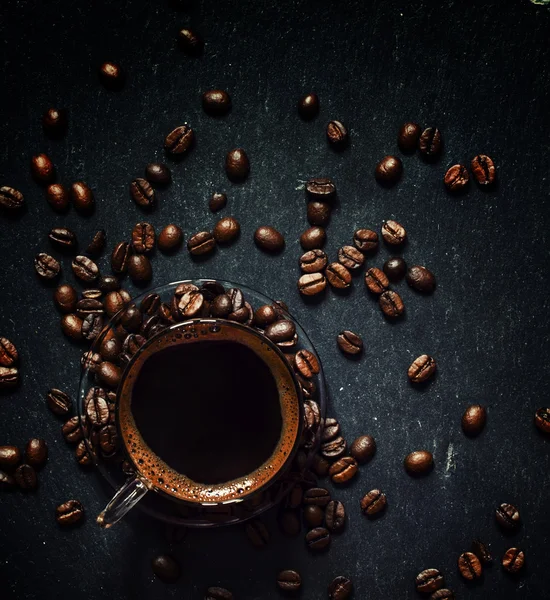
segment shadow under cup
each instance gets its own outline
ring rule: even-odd
[[[228,503],[243,500],[273,482],[290,464],[300,439],[302,419],[302,402],[294,375],[281,351],[264,336],[246,326],[233,322],[214,319],[194,319],[168,328],[143,346],[133,358],[120,385],[117,405],[119,429],[125,449],[139,476],[153,489],[180,501],[204,504]]]

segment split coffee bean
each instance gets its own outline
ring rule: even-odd
[[[379,305],[385,316],[391,319],[396,319],[403,315],[405,308],[402,300],[398,293],[392,290],[389,290],[382,293],[379,297]]]
[[[314,249],[304,253],[300,259],[300,268],[303,273],[316,273],[324,270],[328,262],[327,254],[322,249]]]
[[[332,581],[328,587],[328,592],[329,600],[346,600],[350,598],[353,592],[353,586],[352,582],[349,578],[342,576],[338,576]]]
[[[365,284],[368,290],[373,294],[379,295],[386,291],[389,287],[389,282],[388,278],[385,273],[381,270],[375,267],[370,267],[367,271],[364,278]]]
[[[85,411],[87,419],[91,426],[97,429],[107,425],[109,421],[109,407],[105,390],[100,387],[92,387],[87,393],[85,401]]]
[[[168,185],[171,181],[171,172],[168,166],[162,163],[155,162],[147,164],[145,171],[145,179],[150,183],[161,185]]]
[[[331,286],[337,289],[346,289],[350,287],[352,280],[351,274],[347,268],[338,262],[334,262],[327,266],[325,270],[325,276]]]
[[[463,578],[469,581],[479,579],[482,575],[483,570],[480,562],[476,555],[470,552],[463,552],[458,559],[458,568],[460,573]]]
[[[111,255],[111,268],[114,274],[121,274],[126,273],[128,266],[128,262],[132,252],[130,244],[127,242],[119,242],[114,248]]]
[[[202,98],[202,102],[203,110],[208,114],[212,116],[222,116],[227,114],[231,109],[232,104],[230,96],[225,90],[213,89],[203,93]]]
[[[406,239],[407,235],[405,228],[400,224],[393,220],[388,220],[383,223],[381,231],[384,241],[390,245],[400,245],[404,243]]]
[[[305,296],[314,296],[324,291],[327,283],[325,276],[321,273],[309,273],[309,274],[302,275],[298,281],[298,288],[300,293]]]
[[[421,593],[431,593],[436,591],[444,586],[444,577],[438,569],[432,568],[424,570],[417,575],[415,581],[417,591]]]
[[[406,262],[403,258],[399,257],[392,257],[386,261],[383,266],[383,270],[386,275],[391,282],[396,282],[402,279],[405,275],[407,268]]]
[[[60,416],[65,416],[71,411],[72,407],[72,401],[70,397],[64,392],[56,388],[53,388],[48,391],[47,396],[47,402],[48,406],[53,413]]]
[[[183,241],[183,232],[181,228],[174,224],[168,224],[161,232],[158,237],[157,241],[158,249],[165,253],[171,252],[180,247]]]
[[[325,245],[326,241],[326,233],[323,227],[313,226],[308,229],[301,234],[300,239],[300,244],[304,250],[312,250],[317,248],[321,248]]]
[[[35,180],[40,183],[50,183],[55,179],[56,173],[55,168],[50,158],[45,154],[39,154],[31,157],[31,172]]]
[[[225,163],[225,170],[228,177],[231,181],[238,182],[242,182],[247,178],[250,171],[250,163],[247,155],[244,149],[240,148],[231,150],[227,153]]]
[[[331,213],[331,206],[328,202],[322,201],[310,201],[307,205],[307,219],[310,225],[325,227],[329,224]]]
[[[49,240],[52,245],[59,250],[64,251],[70,251],[77,247],[77,239],[75,233],[67,228],[61,227],[57,227],[52,229],[48,235]]]
[[[465,166],[460,164],[455,164],[448,169],[444,177],[444,184],[447,190],[452,193],[457,193],[462,191],[469,185],[469,174]]]
[[[62,434],[64,438],[67,442],[74,443],[78,443],[83,438],[83,433],[78,416],[73,416],[63,425],[62,430]]]
[[[407,154],[413,153],[417,147],[421,132],[421,128],[418,124],[411,122],[407,122],[400,128],[397,141],[400,150]]]
[[[372,517],[380,513],[386,509],[387,503],[386,495],[377,489],[374,489],[369,492],[361,499],[360,504],[361,510],[363,514],[369,517]]]
[[[60,263],[50,255],[45,253],[40,253],[35,257],[34,264],[35,270],[39,277],[44,280],[51,280],[57,277],[61,270]]]
[[[146,179],[141,178],[137,178],[131,182],[129,188],[131,197],[138,206],[145,209],[152,209],[156,202],[156,197],[155,192],[150,184]]]
[[[204,600],[233,600],[233,594],[228,590],[224,588],[218,587],[209,587],[206,592]],[[181,529],[186,530],[182,526]]]
[[[154,228],[151,224],[144,222],[140,222],[135,225],[132,232],[132,244],[134,251],[139,254],[145,254],[149,253],[153,250],[155,243],[155,232]]]
[[[2,186],[0,189],[0,207],[8,212],[13,212],[14,213],[23,208],[25,203],[23,194],[18,190],[14,188],[7,186]]]
[[[306,542],[307,548],[312,551],[317,552],[325,550],[329,547],[331,540],[330,532],[323,527],[318,527],[311,530],[307,533],[305,538]]]
[[[379,242],[378,234],[370,229],[360,229],[354,232],[353,240],[355,247],[359,250],[364,253],[376,250],[378,246]]]
[[[300,117],[304,120],[310,120],[314,118],[318,115],[320,106],[319,100],[317,94],[311,93],[304,96],[299,100],[297,108]]]
[[[301,585],[301,577],[297,571],[291,570],[283,570],[278,574],[277,579],[277,584],[280,589],[284,592],[291,593],[295,593],[300,589]]]
[[[427,160],[434,160],[438,158],[442,151],[443,147],[443,143],[441,133],[439,129],[430,127],[425,129],[420,135],[418,145],[421,156]]]
[[[431,271],[429,271],[425,266],[414,265],[407,270],[406,280],[409,286],[420,292],[429,294],[433,292],[436,284],[435,277]]]
[[[99,276],[99,269],[96,263],[86,256],[82,255],[77,255],[72,262],[72,269],[75,277],[86,283],[94,282]]]
[[[358,465],[356,461],[353,457],[343,457],[333,463],[329,470],[329,475],[334,483],[338,483],[340,484],[349,482],[357,473],[358,469]]]
[[[305,186],[306,194],[309,200],[329,202],[333,200],[336,194],[336,187],[332,179],[319,177],[317,178],[312,178],[307,181]]]
[[[331,460],[335,460],[341,457],[346,454],[347,448],[347,444],[345,440],[342,436],[339,436],[334,439],[321,444],[321,453],[326,459]]]
[[[482,563],[488,564],[492,562],[492,557],[487,547],[484,543],[479,540],[474,540],[472,543],[472,550],[475,555],[479,558]]]
[[[345,508],[342,502],[335,500],[331,500],[325,510],[325,522],[327,529],[333,533],[339,533],[344,530],[346,518]]]
[[[257,229],[254,234],[254,243],[261,249],[268,252],[275,253],[281,252],[284,248],[285,244],[285,240],[281,233],[271,226],[262,226]]]
[[[521,520],[519,511],[513,504],[507,503],[503,503],[495,510],[495,516],[498,524],[503,528],[509,530],[515,530],[519,528]]]
[[[309,489],[304,493],[303,498],[303,505],[314,505],[323,507],[328,505],[331,500],[330,492],[324,488],[320,488],[314,487]]]
[[[181,577],[181,567],[174,557],[167,555],[160,555],[152,559],[151,564],[153,572],[160,580],[166,583],[174,583]]]
[[[4,337],[0,337],[0,366],[7,367],[11,367],[17,364],[19,359],[19,355],[17,349],[13,343],[8,339]]]
[[[446,588],[442,588],[431,594],[429,600],[454,600],[455,597],[453,592],[450,590]]]
[[[359,464],[364,464],[370,461],[373,457],[376,451],[376,443],[374,438],[369,435],[364,435],[355,439],[351,445],[350,449],[350,453]]]
[[[471,436],[477,436],[483,429],[486,422],[486,408],[480,405],[470,405],[463,414],[461,424],[462,424],[462,428],[466,435]]]
[[[434,375],[437,367],[435,359],[428,355],[424,354],[416,358],[410,366],[408,370],[408,377],[411,382],[417,384],[426,381]]]
[[[43,466],[47,460],[48,454],[48,448],[44,439],[33,438],[26,443],[25,454],[26,462],[35,468],[39,468]]]
[[[514,574],[518,572],[523,568],[525,560],[524,552],[523,551],[513,547],[508,549],[505,553],[502,560],[502,564],[505,570],[509,572]]]
[[[184,154],[193,147],[195,140],[194,130],[187,124],[174,128],[166,137],[164,143],[164,148],[167,153],[174,156],[180,156]]]
[[[550,433],[550,408],[546,408],[542,407],[544,408],[540,408],[535,412],[534,421],[537,428],[544,433]]]
[[[213,232],[213,236],[216,242],[222,244],[227,244],[232,242],[239,236],[240,230],[240,224],[234,217],[223,217],[214,227]]]
[[[362,352],[363,346],[363,341],[359,335],[349,330],[343,330],[337,337],[337,343],[339,348],[344,354],[351,355],[356,355]]]
[[[375,169],[375,177],[378,182],[379,183],[386,186],[391,186],[398,182],[402,178],[403,168],[402,162],[398,157],[392,156],[385,156],[377,165]]]
[[[31,491],[35,489],[38,485],[38,480],[36,472],[32,466],[28,464],[22,464],[15,470],[14,475],[15,480],[19,488],[25,491]]]
[[[77,500],[69,500],[56,507],[56,520],[60,526],[72,526],[82,521],[84,517],[84,506]]]
[[[86,444],[84,439],[79,441],[75,450],[75,458],[80,466],[87,467],[93,464],[95,459],[95,453],[91,452]]]
[[[340,149],[347,145],[349,136],[347,129],[343,123],[337,120],[331,120],[327,125],[326,130],[326,134],[328,142],[332,146],[336,149]]]
[[[433,468],[434,463],[433,460],[433,456],[431,452],[424,450],[412,451],[407,455],[404,461],[404,465],[407,472],[411,475],[424,475],[430,472]]]
[[[333,439],[340,435],[340,425],[337,419],[329,417],[327,417],[324,423],[324,427],[322,431],[321,440],[324,442],[329,441]]]
[[[91,241],[87,247],[85,253],[92,257],[97,257],[101,255],[105,247],[106,239],[106,234],[105,230],[98,230],[94,235]]]
[[[319,361],[315,355],[306,349],[302,349],[296,353],[294,360],[295,369],[304,377],[308,379],[319,373],[320,369]]]
[[[63,185],[56,183],[52,183],[46,189],[46,198],[52,209],[58,212],[63,212],[67,210],[69,206],[69,193]],[[0,205],[2,204],[0,195]]]
[[[341,247],[338,251],[338,261],[348,269],[354,271],[360,269],[363,264],[365,259],[363,253],[354,247],[349,245]]]
[[[76,182],[72,184],[70,193],[73,204],[77,212],[84,214],[90,214],[95,209],[95,199],[92,191],[86,183],[82,182]]]
[[[209,200],[209,209],[213,212],[217,212],[225,207],[227,203],[227,197],[225,193],[220,193],[214,192]]]
[[[483,187],[492,185],[496,178],[496,169],[493,161],[488,155],[480,154],[472,159],[471,166],[472,172],[475,179],[478,184]]]

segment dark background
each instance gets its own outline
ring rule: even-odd
[[[207,585],[225,585],[240,599],[278,598],[274,577],[281,568],[296,568],[303,574],[303,598],[323,598],[334,575],[352,577],[358,598],[415,598],[413,576],[423,568],[439,566],[458,598],[549,598],[549,492],[550,442],[533,428],[533,410],[548,403],[548,294],[549,11],[525,0],[476,2],[441,1],[299,2],[198,1],[182,12],[163,2],[101,0],[92,2],[3,2],[0,183],[23,191],[29,210],[17,220],[0,216],[0,333],[15,342],[21,355],[22,387],[0,398],[0,442],[23,446],[30,436],[45,437],[51,454],[36,493],[1,495],[0,584],[3,598],[201,598]],[[180,223],[186,235],[213,226],[219,216],[232,214],[242,222],[241,239],[204,262],[194,263],[184,249],[173,257],[155,255],[153,285],[199,276],[235,279],[286,301],[317,347],[329,380],[331,412],[339,418],[348,441],[369,432],[378,440],[378,454],[348,488],[333,491],[348,506],[348,527],[325,556],[311,556],[301,538],[286,540],[273,525],[270,546],[256,552],[240,529],[190,532],[179,546],[166,543],[163,526],[136,513],[111,531],[100,531],[93,519],[108,499],[94,472],[82,472],[60,434],[60,423],[44,405],[45,390],[54,385],[76,393],[81,350],[63,339],[49,289],[35,279],[33,255],[48,250],[47,231],[57,224],[74,228],[84,245],[98,227],[107,229],[109,250],[99,263],[108,272],[108,253],[144,216],[129,198],[128,184],[153,159],[163,159],[162,142],[168,130],[187,121],[196,129],[197,146],[184,161],[173,165],[173,185],[159,193],[158,209],[147,218],[158,229],[170,222]],[[310,176],[331,176],[337,183],[340,201],[329,227],[327,249],[332,257],[359,226],[378,229],[384,219],[397,218],[409,231],[405,260],[430,267],[437,275],[438,289],[432,297],[420,297],[402,283],[396,287],[406,301],[407,318],[394,326],[385,321],[358,276],[348,297],[328,293],[319,305],[305,305],[296,290],[299,233],[307,227],[303,183]],[[372,168],[383,155],[395,152],[399,124],[409,119],[442,128],[446,153],[436,165],[426,165],[416,156],[404,157],[404,180],[391,191],[377,186]],[[84,179],[94,190],[98,206],[92,218],[54,215],[29,173],[30,156],[42,151],[52,156],[63,184]],[[490,154],[498,166],[499,188],[486,194],[474,186],[459,199],[447,196],[441,180],[448,165],[471,159],[478,151]],[[497,559],[478,586],[466,586],[457,573],[456,559],[476,535],[490,543]],[[407,366],[420,353],[433,354],[439,365],[438,377],[424,390],[413,389],[407,382]],[[61,531],[54,521],[54,506],[74,496],[85,504],[89,519],[79,530]],[[253,171],[244,185],[229,184],[222,167],[226,151],[241,144],[249,154]],[[184,574],[176,586],[167,586],[152,576],[150,558],[168,550],[181,559]],[[288,244],[282,256],[268,257],[253,247],[253,230],[268,223],[284,232]],[[213,86],[229,90],[234,110],[224,119],[208,118],[201,109],[200,94]],[[410,479],[402,468],[403,456],[419,447],[434,451],[436,470],[424,480]],[[488,425],[479,439],[468,440],[459,429],[464,406],[476,402],[488,406]],[[48,141],[39,120],[48,106],[67,107],[71,126],[62,141]],[[519,505],[524,523],[519,533],[506,538],[494,523],[494,505],[506,501]],[[374,486],[387,492],[389,507],[384,517],[371,523],[359,513],[358,498]],[[128,74],[127,86],[119,93],[107,92],[98,82],[97,67],[107,58],[121,63]],[[177,30],[189,24],[207,39],[203,58],[188,58],[174,47]],[[335,337],[345,327],[362,334],[366,348],[360,362],[347,361],[336,348]],[[329,118],[341,119],[351,130],[351,147],[337,155],[326,144],[324,128]],[[500,556],[512,544],[525,549],[527,566],[521,578],[510,578],[500,568]],[[322,109],[316,121],[305,123],[296,116],[296,99],[310,91],[319,93]],[[229,204],[218,217],[208,212],[207,199],[213,191],[227,191]],[[390,253],[384,246],[368,264],[380,266]],[[64,279],[72,281],[69,260],[63,259]]]

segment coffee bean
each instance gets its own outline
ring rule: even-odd
[[[212,301],[217,296],[221,294],[225,294],[226,292],[225,288],[218,281],[214,280],[206,280],[202,282],[199,290],[204,297],[208,301]],[[228,290],[228,294],[233,298],[233,290]],[[242,304],[244,304],[244,297],[239,289],[242,299]]]
[[[310,225],[325,227],[329,224],[331,213],[331,206],[328,202],[320,201],[312,201],[307,203],[307,219]]]
[[[226,294],[219,294],[212,302],[210,308],[211,315],[216,318],[225,318],[233,311],[232,307],[232,303],[230,297]]]
[[[197,56],[202,53],[204,46],[204,42],[201,36],[193,30],[188,28],[183,28],[178,33],[178,44],[181,50],[191,56]]]
[[[316,93],[311,93],[304,96],[299,100],[297,108],[300,117],[304,120],[310,120],[314,118],[318,115],[320,106],[318,97]]]
[[[267,252],[278,253],[284,249],[285,243],[284,237],[274,228],[270,226],[262,226],[257,229],[254,234],[254,242],[259,248]]]
[[[303,254],[300,259],[300,267],[303,273],[315,273],[321,271],[326,267],[328,260],[326,253],[322,250],[318,249],[314,249]]]
[[[262,548],[266,546],[269,541],[270,536],[268,531],[264,523],[257,519],[253,519],[255,520],[248,521],[245,527],[246,534],[253,545],[258,548]]]
[[[33,438],[28,441],[25,450],[25,457],[27,463],[36,468],[42,467],[46,462],[48,455],[48,448],[44,439]]]
[[[224,588],[218,587],[209,587],[206,592],[204,600],[233,600],[233,594],[228,590]]]
[[[154,293],[150,293],[145,296],[140,303],[139,307],[141,312],[146,315],[150,316],[157,313],[159,309],[161,302],[161,298],[159,294]]]
[[[294,510],[290,509],[286,509],[281,512],[278,517],[279,526],[283,534],[289,537],[295,537],[300,533],[301,529],[301,525],[300,520],[297,514]]]
[[[134,254],[130,256],[128,263],[128,272],[132,281],[136,284],[141,284],[148,283],[152,278],[153,274],[150,260],[143,254]]]
[[[80,522],[84,516],[84,506],[77,500],[69,500],[56,507],[56,521],[63,526],[71,526]]]
[[[228,177],[231,181],[240,182],[247,178],[250,170],[250,163],[247,155],[244,149],[240,148],[231,150],[227,153],[225,163],[225,170]]]
[[[472,173],[477,183],[481,186],[489,186],[494,183],[496,176],[496,169],[493,161],[488,155],[480,154],[473,158],[471,164]]]
[[[187,243],[188,251],[193,255],[203,255],[212,252],[216,246],[216,242],[212,234],[207,231],[201,231],[190,237]]]
[[[360,502],[361,511],[367,516],[371,517],[380,513],[386,509],[387,501],[385,494],[377,489],[373,489],[362,498]]]
[[[334,500],[331,500],[326,507],[325,512],[325,520],[327,529],[333,533],[339,533],[344,529],[346,517],[345,508],[342,502]]]
[[[151,563],[152,569],[155,575],[162,581],[166,583],[174,583],[181,577],[181,567],[174,557],[167,555],[160,555],[152,559]]]
[[[331,500],[330,492],[324,488],[318,488],[314,487],[309,489],[304,493],[303,500],[304,505],[314,505],[323,507],[327,505]]]
[[[31,491],[35,489],[38,485],[38,480],[36,472],[32,466],[28,464],[22,464],[15,470],[14,477],[17,484],[19,488],[25,491]]]
[[[311,530],[307,533],[305,538],[307,547],[310,550],[315,552],[322,551],[328,548],[330,544],[331,540],[330,532],[323,527],[318,527]]]
[[[180,299],[178,303],[178,311],[184,319],[191,318],[199,314],[204,304],[204,296],[198,291],[191,291],[185,293]]]
[[[319,373],[320,369],[319,361],[315,355],[306,349],[302,349],[295,354],[294,364],[296,369],[303,377],[310,378]]]
[[[82,255],[77,255],[72,262],[72,269],[75,276],[82,281],[89,283],[95,281],[99,275],[99,269],[96,263],[86,256]]]
[[[479,434],[485,426],[486,420],[486,409],[480,405],[471,405],[465,411],[462,418],[462,427],[467,436],[475,436]]]
[[[317,505],[306,505],[303,510],[303,518],[307,525],[313,528],[321,526],[325,517],[325,513],[321,507]]]
[[[324,426],[321,437],[321,442],[326,442],[335,439],[340,433],[340,425],[337,419],[329,417],[327,417],[324,422]]]
[[[118,291],[120,288],[120,283],[116,276],[108,275],[101,275],[97,283],[98,286],[101,291],[104,292]]]
[[[495,514],[497,522],[502,528],[510,530],[514,530],[518,528],[521,522],[519,510],[512,504],[508,503],[503,503],[496,509]]]
[[[60,263],[50,255],[45,253],[40,253],[35,257],[34,264],[36,272],[41,279],[47,280],[51,280],[57,277],[61,270]]]
[[[131,255],[131,248],[129,243],[125,242],[119,242],[115,247],[111,255],[111,268],[114,273],[118,274],[122,274],[127,271],[129,259]]]
[[[345,289],[350,287],[352,279],[351,274],[348,269],[339,263],[335,262],[328,265],[325,271],[326,278],[332,287],[339,289]]]
[[[325,276],[321,273],[309,273],[309,274],[302,275],[298,281],[298,286],[299,292],[303,295],[308,296],[312,296],[321,293],[326,287],[326,280]]]
[[[390,186],[398,182],[402,178],[403,168],[402,162],[398,157],[392,156],[385,156],[377,165],[375,169],[375,177],[377,181],[383,185]]]
[[[351,355],[356,355],[362,352],[363,346],[363,342],[360,336],[349,330],[343,330],[337,337],[337,343],[339,348],[344,354]]]
[[[89,423],[95,428],[100,428],[108,424],[109,420],[109,408],[106,393],[103,388],[95,386],[89,389],[85,399],[85,412]]]
[[[487,546],[479,540],[474,540],[472,543],[472,550],[475,555],[479,558],[481,562],[487,564],[492,562],[492,557]]]
[[[422,157],[427,160],[436,159],[441,154],[443,147],[443,143],[441,133],[439,129],[430,127],[425,129],[420,136],[418,143],[419,150]]]
[[[73,249],[77,246],[77,239],[75,234],[69,229],[62,227],[56,227],[51,230],[48,237],[53,246],[60,250],[65,251],[69,251]]]
[[[386,275],[390,281],[394,282],[398,281],[402,279],[406,272],[407,268],[406,262],[400,257],[392,257],[386,261],[383,266],[383,270]]]
[[[286,319],[282,319],[273,323],[266,328],[265,333],[266,337],[275,343],[285,342],[292,339],[296,333],[296,327],[293,321]]]
[[[158,237],[157,242],[158,247],[161,251],[166,253],[171,252],[180,247],[183,241],[183,232],[181,228],[174,224],[168,224],[161,232]]]
[[[54,301],[59,310],[64,313],[68,313],[72,312],[76,309],[77,297],[77,292],[73,287],[67,284],[63,284],[58,287],[54,293]]]
[[[141,335],[137,334],[129,334],[124,341],[122,346],[122,350],[127,356],[131,357],[147,342],[146,338]]]
[[[168,185],[171,181],[171,172],[168,166],[162,163],[156,162],[147,164],[145,171],[145,177],[148,182],[159,185]]]
[[[372,267],[367,270],[364,280],[366,286],[370,292],[377,295],[381,294],[387,290],[389,286],[389,281],[387,277],[383,271],[375,267]]]
[[[355,439],[350,448],[350,453],[359,464],[364,464],[370,461],[376,452],[376,443],[374,438],[369,435],[364,435]]]
[[[120,368],[114,364],[105,360],[101,364],[97,372],[97,376],[100,382],[105,385],[115,390],[119,385],[122,374],[122,372]]]
[[[47,396],[47,402],[48,406],[53,413],[60,416],[65,416],[71,411],[72,407],[72,401],[70,397],[64,392],[56,388],[53,388],[48,391]]]
[[[417,591],[421,593],[431,593],[436,591],[444,586],[444,577],[438,569],[430,568],[424,570],[417,575],[415,581]]]
[[[301,577],[297,571],[291,570],[283,570],[278,574],[277,579],[277,584],[280,589],[284,592],[289,593],[295,593],[300,589],[301,585]]]
[[[108,292],[103,302],[103,305],[107,316],[111,317],[124,308],[125,302],[122,296],[119,291]]]
[[[341,457],[346,453],[347,449],[347,444],[344,438],[340,436],[332,440],[325,442],[321,445],[321,454],[326,458],[330,460],[335,460]]]
[[[167,153],[174,156],[181,156],[193,147],[195,142],[195,135],[193,129],[187,124],[177,127],[166,136],[164,143],[164,148]]]
[[[61,319],[61,328],[63,332],[66,336],[74,341],[82,341],[82,326],[83,320],[75,314],[71,313],[64,315]]]
[[[155,192],[150,184],[146,179],[141,178],[137,178],[131,182],[129,188],[131,197],[138,206],[145,209],[152,209],[156,202],[156,197]]]
[[[353,590],[353,585],[350,579],[342,576],[338,576],[332,581],[328,587],[328,595],[330,600],[346,600],[352,596]]]
[[[203,93],[202,98],[202,102],[203,110],[208,114],[212,116],[222,116],[227,114],[231,109],[232,104],[230,96],[226,91],[218,89],[213,89]]]
[[[452,193],[456,193],[464,190],[469,185],[469,175],[465,166],[460,164],[455,164],[446,171],[444,178],[444,184],[448,191]]]
[[[79,465],[85,467],[89,466],[93,464],[95,460],[95,452],[92,452],[88,447],[84,439],[79,441],[75,450],[75,457]]]
[[[88,214],[94,211],[95,205],[95,199],[92,191],[86,183],[82,182],[77,182],[72,184],[70,193],[73,204],[77,212],[84,214]]]
[[[347,245],[342,247],[338,251],[338,261],[348,269],[353,271],[359,269],[363,264],[365,259],[363,254],[358,250],[355,247]]]
[[[68,127],[67,113],[64,109],[50,108],[42,115],[42,124],[44,132],[49,138],[58,138],[64,135]]]
[[[15,478],[10,475],[4,472],[5,471],[0,471],[0,491],[10,491],[14,489],[16,485]]]
[[[14,467],[20,462],[21,456],[19,449],[15,446],[3,445],[5,446],[0,446],[0,466],[9,468]]]
[[[332,179],[319,177],[309,179],[306,183],[305,189],[307,195],[310,200],[328,202],[332,201],[336,194],[336,187]]]
[[[115,454],[118,449],[119,445],[119,441],[117,429],[115,425],[112,424],[102,427],[99,433],[99,441],[101,452],[104,457],[111,457]]]
[[[289,493],[286,498],[286,502],[285,506],[291,509],[295,509],[299,508],[302,503],[303,497],[303,491],[302,487],[298,484],[296,484]]]
[[[408,377],[412,383],[421,383],[427,380],[435,374],[437,366],[435,359],[428,355],[424,354],[416,358],[410,366],[408,370]]]
[[[470,581],[475,579],[479,579],[482,575],[482,566],[476,555],[470,552],[465,552],[458,557],[458,568],[460,573],[463,578]]]
[[[238,236],[240,232],[240,224],[234,217],[225,217],[220,220],[217,223],[214,227],[213,232],[214,239],[221,244],[226,244],[235,240]]]
[[[331,120],[327,125],[326,130],[326,134],[328,142],[334,147],[339,149],[343,147],[347,144],[348,140],[348,132],[346,128],[342,122],[335,120]]]
[[[426,267],[415,265],[408,268],[406,280],[408,284],[416,290],[425,293],[431,293],[434,291],[436,283],[434,275]]]
[[[261,328],[265,328],[272,323],[277,319],[278,315],[275,309],[272,305],[263,305],[258,308],[254,314],[254,321],[257,326]]]
[[[155,242],[155,231],[153,226],[145,222],[140,222],[135,225],[132,232],[132,245],[135,253],[149,253],[153,250]]]
[[[105,62],[99,66],[99,77],[101,82],[106,89],[117,90],[123,87],[125,79],[125,75],[121,67],[117,64],[113,62]]]
[[[406,456],[404,463],[405,468],[410,475],[423,475],[429,473],[433,467],[433,455],[429,451],[423,450],[413,451]]]
[[[357,474],[358,468],[356,460],[351,457],[343,457],[338,460],[330,467],[329,474],[334,483],[346,483],[352,479]]]
[[[418,124],[411,122],[406,122],[400,129],[398,135],[398,145],[401,151],[405,153],[413,153],[416,149],[421,132],[421,128]]]
[[[2,186],[0,189],[0,207],[8,212],[16,212],[21,209],[24,205],[24,197],[22,193],[16,189],[8,186]]]
[[[120,323],[124,329],[124,338],[128,332],[137,332],[142,326],[143,317],[140,311],[135,304],[130,304],[120,316]],[[119,293],[126,305],[130,303],[130,299],[125,299],[121,290]]]
[[[13,343],[8,339],[4,337],[0,337],[0,366],[7,367],[11,367],[17,364],[19,359],[18,351]]]
[[[82,440],[83,435],[83,431],[78,416],[73,416],[64,424],[62,428],[62,432],[64,439],[68,442],[72,443],[76,443]]]
[[[364,253],[376,250],[378,247],[379,239],[377,233],[369,229],[360,229],[355,232],[353,238],[354,244],[360,251]]]
[[[516,548],[512,547],[507,550],[504,555],[502,560],[502,564],[505,570],[509,572],[514,574],[518,572],[523,568],[525,560],[524,552]]]
[[[82,335],[86,340],[91,341],[95,340],[101,332],[104,324],[103,319],[101,315],[93,314],[88,314],[84,319],[82,325]]]
[[[85,253],[92,257],[99,257],[103,251],[105,246],[106,240],[106,235],[105,230],[98,230],[94,235],[91,241],[87,247]]]
[[[219,193],[215,192],[217,193],[213,193],[209,200],[209,209],[213,212],[217,212],[225,207],[227,203],[227,195],[223,193]]]
[[[444,588],[436,591],[432,594],[430,596],[429,600],[454,600],[455,597],[453,592],[448,589]]]
[[[389,290],[382,293],[379,297],[379,306],[386,317],[393,319],[397,318],[403,315],[405,309],[403,301],[397,292]]]
[[[99,352],[103,359],[112,362],[117,362],[120,354],[122,350],[122,346],[120,341],[115,337],[108,339],[109,338],[104,338],[101,343]]]
[[[50,183],[54,181],[56,176],[55,168],[50,158],[45,154],[40,154],[32,157],[31,160],[31,172],[35,180],[40,183]]]
[[[550,433],[550,408],[543,408],[536,409],[534,420],[537,428],[544,433]]]
[[[81,366],[83,370],[87,370],[91,373],[95,373],[97,372],[102,361],[102,358],[100,354],[90,350],[83,353],[80,360]]]
[[[101,300],[101,290],[92,289],[83,291],[83,298],[76,303],[76,313],[80,318],[84,318],[89,315],[98,315],[102,316],[104,313],[103,304]]]
[[[396,222],[397,221],[389,220],[383,223],[381,231],[383,238],[385,242],[391,245],[400,245],[404,243],[406,239],[407,235],[406,231],[403,226]]]

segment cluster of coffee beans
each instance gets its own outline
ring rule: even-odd
[[[287,569],[280,572],[277,576],[277,584],[279,589],[284,593],[290,595],[295,595],[301,591],[302,587],[302,580],[300,575],[296,570]],[[351,597],[353,590],[353,583],[349,578],[342,576],[338,576],[332,580],[327,589],[329,600],[346,600]]]
[[[11,445],[6,445],[0,446],[0,488],[3,490],[11,490],[17,488],[24,491],[32,491],[36,489],[38,485],[38,479],[37,470],[43,467],[47,460],[48,454],[48,448],[46,443],[43,439],[33,438],[27,442],[23,453],[17,446]]]
[[[4,337],[0,337],[0,390],[7,390],[16,387],[19,383],[19,370],[18,366],[19,360],[19,354],[15,345],[8,339]]]

